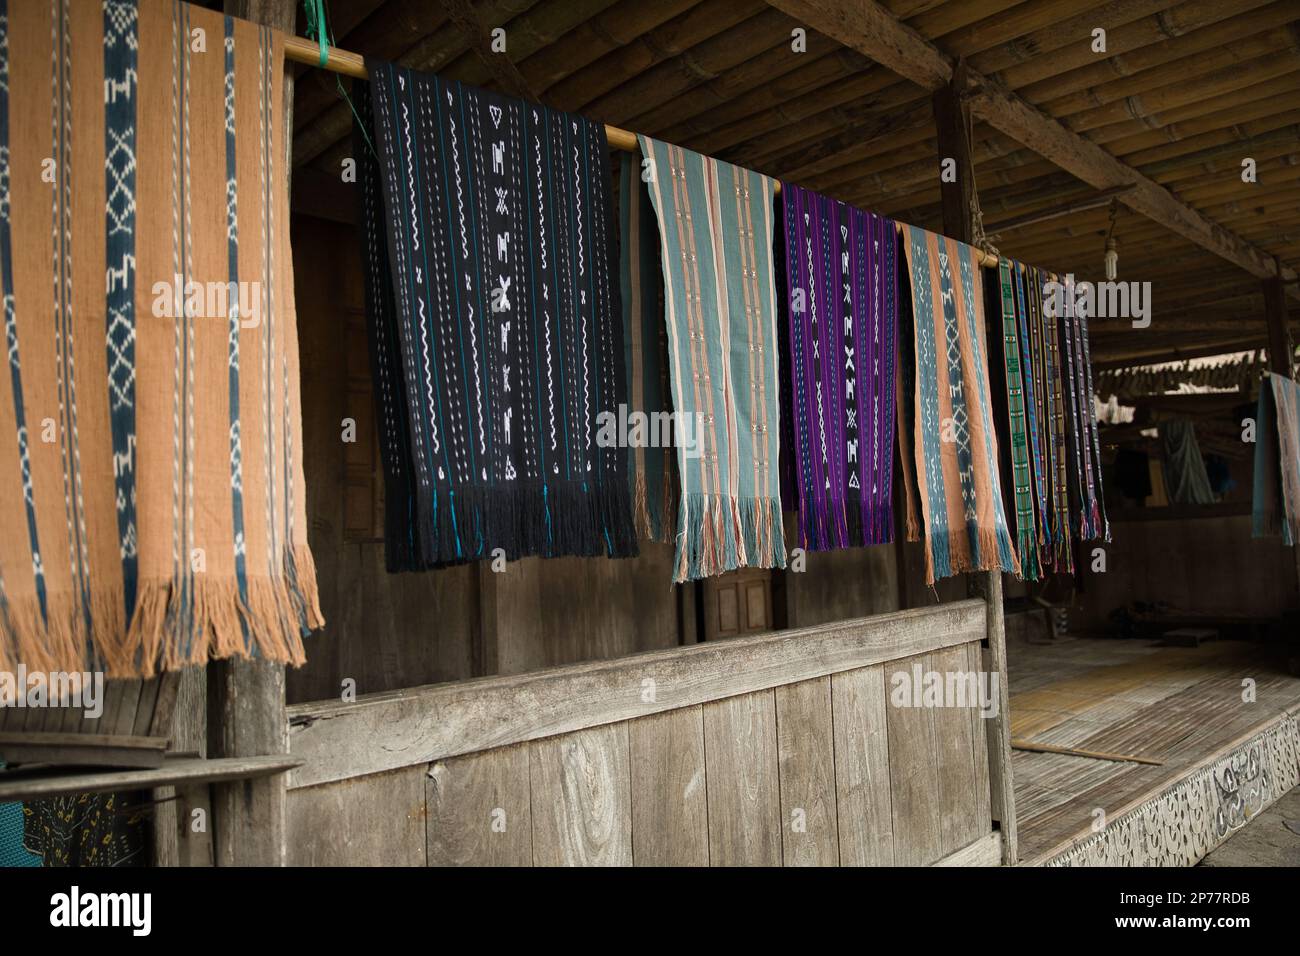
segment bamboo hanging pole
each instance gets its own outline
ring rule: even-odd
[[[352,77],[366,79],[367,75],[363,56],[331,46],[326,47],[326,62],[321,64],[319,44],[307,38],[288,35],[285,39],[285,54],[287,59]],[[605,128],[609,146],[626,151],[637,151],[639,147],[637,135],[633,132],[606,124]],[[998,257],[977,249],[982,265],[995,266],[998,262]],[[780,193],[780,181],[774,183],[775,193]],[[896,229],[901,232],[902,224],[896,222]]]
[[[320,60],[320,47],[318,43],[306,38],[294,36],[285,38],[285,54],[287,59],[352,77],[366,79],[367,75],[364,59],[361,55],[334,47],[327,47],[327,59],[323,65]],[[605,125],[607,138],[611,146],[626,151],[635,151],[639,148],[636,134],[613,126]]]

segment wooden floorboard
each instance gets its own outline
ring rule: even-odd
[[[1008,653],[1012,737],[1029,741],[1164,760],[1161,767],[1017,750],[1012,759],[1022,862],[1040,861],[1073,840],[1093,833],[1100,819],[1110,819],[1162,791],[1214,755],[1300,706],[1300,679],[1289,675],[1276,648],[1245,642],[1216,642],[1193,648],[1159,646],[1157,642],[1066,638],[1046,645],[1014,644]]]

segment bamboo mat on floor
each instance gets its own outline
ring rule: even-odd
[[[1090,832],[1099,807],[1110,820],[1147,796],[1157,794],[1201,761],[1300,704],[1300,678],[1290,677],[1264,646],[1244,642],[1219,642],[1195,648],[1162,648],[1150,642],[1075,639],[1058,646],[1013,645],[1008,654],[1012,737],[1071,747],[1153,757],[1166,761],[1165,766],[1144,766],[1053,754],[1014,751],[1012,761],[1022,861],[1041,859],[1066,842]],[[1255,680],[1256,702],[1242,702],[1242,679]],[[1041,679],[1055,668],[1063,675],[1058,681]]]

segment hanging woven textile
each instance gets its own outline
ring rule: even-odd
[[[1076,348],[1083,374],[1080,383],[1084,414],[1083,419],[1087,437],[1084,450],[1091,458],[1091,469],[1094,483],[1090,486],[1090,499],[1084,515],[1085,521],[1082,528],[1084,539],[1102,539],[1109,544],[1111,536],[1104,500],[1099,427],[1090,353],[1090,339],[1087,315],[1079,315],[1076,325],[1077,344]]]
[[[1042,574],[1051,571],[1055,563],[1053,530],[1058,500],[1056,493],[1056,450],[1058,433],[1052,407],[1052,383],[1048,372],[1043,290],[1046,275],[1035,267],[1025,264],[1012,272],[1018,304],[1023,299],[1024,323],[1018,322],[1022,360],[1022,373],[1025,381],[1030,457],[1036,509],[1037,541],[1037,558]]]
[[[283,38],[271,30],[178,3],[0,2],[0,261],[10,373],[0,398],[0,472],[13,492],[0,497],[0,671],[22,662],[32,671],[103,669],[116,676],[143,676],[216,657],[245,656],[300,663],[306,629],[322,625],[306,532],[296,322],[289,232],[283,101]],[[202,29],[208,48],[196,50],[193,37]]]
[[[624,316],[624,344],[628,375],[628,450],[634,520],[639,538],[670,543],[674,536],[678,483],[675,464],[668,375],[666,328],[663,316],[662,292],[663,286],[659,254],[658,226],[650,195],[640,182],[641,167],[632,154],[624,152],[620,162],[621,285]]]
[[[384,371],[375,386],[389,504],[388,535],[407,525],[410,540],[388,552],[389,568],[415,569],[488,557],[499,548],[506,556],[635,555],[624,447],[620,441],[604,441],[598,430],[605,417],[616,414],[626,386],[607,141],[601,123],[376,60],[366,63],[372,82],[356,86],[367,119],[376,157],[358,168],[363,177],[379,179],[362,187],[372,365]],[[389,281],[392,298],[378,286]]]
[[[907,487],[909,537],[916,539],[918,503],[926,553],[927,583],[964,571],[999,569],[1019,573],[1020,565],[1011,541],[1003,503],[985,343],[982,281],[974,247],[912,226],[904,226],[904,247],[909,270],[914,328],[914,414],[901,402],[900,437],[905,429],[911,440],[900,444]]]
[[[1058,323],[1061,340],[1063,391],[1066,401],[1067,428],[1070,434],[1068,456],[1079,514],[1069,525],[1081,541],[1109,536],[1101,498],[1100,454],[1087,343],[1086,314],[1075,309],[1073,279],[1068,275],[1064,284],[1064,309]]]
[[[790,312],[788,404],[784,405],[790,424],[792,446],[789,456],[797,505],[800,548],[822,550],[892,541],[892,493],[895,414],[895,345],[897,325],[897,241],[894,222],[786,182],[782,184],[784,227],[782,289]]]
[[[1035,466],[1040,454],[1032,372],[1026,360],[1029,354],[1026,332],[1028,325],[1023,266],[1002,256],[998,265],[1001,308],[1002,354],[1007,404],[1008,431],[1016,525],[1016,540],[1023,576],[1028,580],[1037,580],[1040,575],[1038,552],[1039,536],[1038,513],[1035,508]]]
[[[1300,386],[1290,378],[1272,373],[1261,383],[1256,418],[1252,516],[1254,537],[1261,537],[1280,534],[1285,544],[1294,545],[1300,538]]]
[[[1159,428],[1164,454],[1165,465],[1164,476],[1169,500],[1175,504],[1212,504],[1216,500],[1211,487],[1206,467],[1196,436],[1194,424],[1187,420],[1173,420],[1160,423]]]
[[[692,424],[694,442],[676,444],[680,483],[674,579],[680,582],[743,567],[785,567],[778,467],[779,415],[774,283],[772,253],[774,181],[767,177],[641,135],[641,152],[648,160],[648,186],[658,221],[664,282],[672,403],[678,418]]]
[[[1070,493],[1069,418],[1066,413],[1066,394],[1062,384],[1061,321],[1055,299],[1045,291],[1053,280],[1047,273],[1026,266],[1026,294],[1030,319],[1030,348],[1034,379],[1037,424],[1039,424],[1043,473],[1041,482],[1044,498],[1040,521],[1040,539],[1039,562],[1044,569],[1069,574],[1074,573],[1074,551],[1071,547]]]

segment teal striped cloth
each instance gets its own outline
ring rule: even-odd
[[[772,252],[774,181],[768,177],[641,135],[640,147],[649,164],[644,173],[659,225],[673,407],[685,427],[678,430],[677,460],[680,479],[674,579],[681,582],[744,567],[785,567],[778,469],[779,416],[775,292]]]

